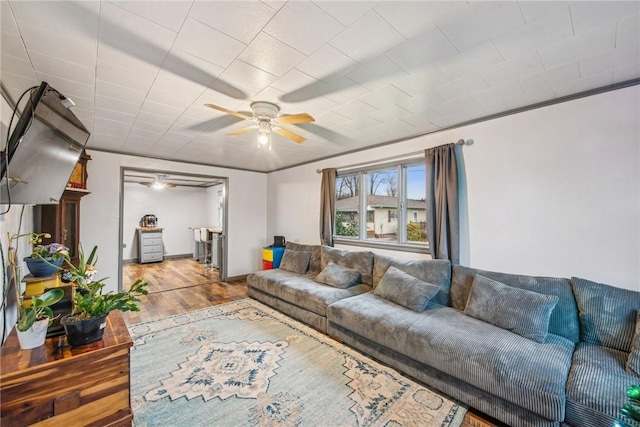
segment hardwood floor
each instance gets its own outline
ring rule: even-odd
[[[245,280],[221,282],[217,273],[210,270],[206,270],[198,263],[188,258],[167,259],[161,263],[139,265],[139,264],[128,263],[123,266],[123,286],[128,286],[138,277],[143,276],[150,284],[150,291],[149,295],[141,297],[139,312],[129,312],[121,313],[127,325],[144,322],[240,299],[247,297],[247,286]],[[461,427],[503,427],[504,425],[474,410],[468,410]]]

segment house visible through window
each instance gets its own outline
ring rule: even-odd
[[[426,177],[425,166],[421,158],[342,174],[336,176],[336,217],[335,238],[338,243],[366,245],[402,246],[398,249],[425,251],[428,242],[426,228]]]

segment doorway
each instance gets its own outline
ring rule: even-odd
[[[136,278],[142,276],[149,282],[149,292],[159,292],[193,286],[200,286],[226,280],[227,262],[227,244],[228,178],[152,169],[121,167],[120,191],[119,264],[119,289],[127,289]],[[209,231],[209,242],[203,244],[195,238],[203,228]]]

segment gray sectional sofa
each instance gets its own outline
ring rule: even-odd
[[[288,244],[280,269],[256,272],[247,277],[249,295],[353,347],[442,392],[511,426],[610,426],[626,400],[627,386],[640,383],[640,293],[576,278],[568,279],[526,276],[485,271],[452,264],[442,260],[402,260],[365,251],[347,251],[324,246]]]

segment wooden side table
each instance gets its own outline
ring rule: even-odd
[[[103,340],[80,347],[69,347],[63,337],[48,338],[43,346],[30,350],[20,350],[15,327],[1,348],[0,365],[0,423],[3,427],[32,425],[43,426],[130,426],[133,418],[130,402],[130,349],[133,344],[127,328],[119,311],[114,311],[109,314]]]

